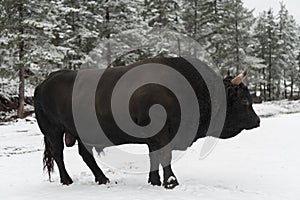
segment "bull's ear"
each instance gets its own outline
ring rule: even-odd
[[[231,83],[234,85],[240,85],[242,83],[248,72],[248,69],[245,69],[243,72],[231,80]]]

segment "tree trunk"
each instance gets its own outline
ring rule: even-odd
[[[263,92],[263,86],[260,82],[260,97],[264,97]],[[265,99],[264,98],[264,100],[265,100]]]
[[[287,99],[287,84],[285,79],[284,82],[284,98]]]
[[[25,96],[25,79],[24,75],[25,73],[25,69],[24,64],[20,64],[19,75],[19,102],[18,113],[18,117],[22,119],[23,117],[24,119],[24,112]]]
[[[284,78],[284,98],[287,99],[288,98],[287,95],[287,85],[285,77],[286,77],[286,72],[284,69],[284,76],[283,74]]]
[[[24,47],[25,46],[24,41],[22,38],[21,41],[19,43],[19,104],[17,116],[22,119],[23,117],[24,119],[24,113],[25,95],[25,68],[24,63],[23,61],[25,52]],[[19,31],[20,35],[23,35],[24,33],[24,28],[22,24],[23,20],[23,5],[21,2],[18,7],[19,17]]]
[[[263,96],[263,90],[261,81],[259,81],[259,88],[260,96],[259,94],[260,97]],[[261,74],[263,70],[260,70],[259,68],[257,77],[261,77],[258,75]]]
[[[112,63],[111,58],[111,45],[109,39],[110,41],[110,30],[108,30],[108,32],[106,36],[107,40],[106,48],[107,52],[106,55],[107,67],[110,67]],[[108,6],[106,9],[106,21],[107,25],[109,25],[110,21],[110,12]],[[106,26],[108,27],[110,26]]]
[[[197,1],[199,0],[195,0],[194,3],[195,8],[194,13],[194,34],[193,32],[194,38],[195,40],[199,38],[195,38],[197,37],[198,25],[197,21],[198,17],[198,11],[197,13],[198,6]]]
[[[276,99],[279,100],[280,98],[281,91],[280,86],[280,79],[277,83],[277,88],[276,95]]]
[[[292,71],[291,78],[291,89],[290,98],[293,98],[294,94],[294,74]]]
[[[107,61],[107,65],[109,68],[112,64],[111,57],[111,45],[109,39],[106,45],[107,51],[106,59]]]
[[[255,84],[254,91],[256,97],[257,95],[258,88],[258,84],[256,81]],[[256,69],[255,71],[255,76],[258,77],[258,73],[259,73]]]
[[[219,51],[220,47],[218,46],[220,46],[218,42],[217,41],[214,45],[215,49],[215,54],[217,55],[214,59],[215,62],[218,68],[221,68],[222,66],[220,59],[221,58],[218,58]],[[219,11],[218,13],[218,0],[214,0],[213,5],[214,3],[214,23],[217,24],[218,24],[219,20],[218,15]],[[215,35],[218,35],[219,34],[219,30],[217,28],[215,31]]]
[[[239,33],[238,24],[237,16],[236,15],[235,28],[235,32],[236,48],[236,75],[238,75],[240,70],[240,61],[239,48],[240,44],[239,46],[239,38],[238,31]]]
[[[180,38],[177,38],[178,48],[178,56],[181,57],[181,45]]]
[[[268,27],[268,38],[270,41],[269,40],[268,51],[268,85],[267,83],[268,91],[269,94],[268,95],[269,100],[272,100],[272,82],[271,84],[272,76],[272,43],[273,39],[271,29],[271,27]]]
[[[265,102],[267,98],[266,91],[266,85],[264,81],[263,86],[263,94],[264,100]],[[263,74],[264,80],[266,80],[266,76],[265,67],[263,70]]]

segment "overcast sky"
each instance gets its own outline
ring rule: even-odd
[[[273,8],[276,13],[277,13],[280,7],[280,3],[278,2],[284,2],[286,6],[290,13],[291,14],[295,17],[295,18],[299,25],[300,23],[300,0],[244,0],[245,6],[252,9],[253,8],[255,8],[255,10],[254,14],[257,16],[260,12],[264,10],[268,10],[269,8]]]

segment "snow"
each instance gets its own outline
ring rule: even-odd
[[[12,96],[16,96],[18,95],[18,91],[19,83],[18,77],[8,78],[6,78],[0,77],[0,95],[4,96],[4,97],[8,98]],[[27,97],[31,97],[34,95],[34,91],[35,87],[31,84],[27,82],[27,79],[26,82],[27,83],[25,87],[25,96]]]
[[[162,187],[152,186],[147,183],[148,173],[134,173],[138,171],[146,172],[149,167],[149,162],[146,154],[141,160],[129,160],[125,158],[118,158],[117,149],[129,149],[142,152],[147,150],[144,146],[134,145],[129,145],[122,147],[113,147],[105,149],[104,155],[96,156],[98,162],[111,183],[107,185],[97,185],[92,174],[78,154],[77,146],[65,149],[65,158],[67,170],[75,183],[69,186],[63,186],[59,183],[58,170],[53,174],[53,182],[48,182],[47,174],[42,171],[43,138],[34,119],[21,120],[0,126],[0,199],[10,200],[15,199],[57,199],[122,199],[197,199],[209,200],[228,199],[235,200],[270,199],[275,200],[279,199],[292,200],[299,198],[300,173],[299,169],[300,163],[299,128],[300,113],[288,114],[279,114],[291,109],[299,109],[299,103],[277,102],[264,105],[256,105],[255,109],[262,115],[266,116],[276,114],[272,117],[262,119],[260,128],[242,132],[238,137],[227,140],[220,140],[212,153],[203,160],[199,159],[203,139],[197,142],[182,155],[173,165],[174,172],[180,185],[173,190],[167,190]],[[115,160],[115,169],[102,164],[109,160]],[[286,109],[279,109],[279,104]]]
[[[176,181],[176,178],[174,176],[170,176],[167,181],[169,183],[172,181]]]
[[[262,104],[256,104],[255,103],[254,108],[256,112],[260,117],[264,117],[275,116],[281,114],[287,114],[296,113],[300,112],[300,102],[298,99],[298,101],[280,100],[282,101],[265,102]]]
[[[17,94],[18,87],[18,83],[16,79],[2,78],[0,78],[0,95],[5,96],[3,97],[9,98],[10,95]]]

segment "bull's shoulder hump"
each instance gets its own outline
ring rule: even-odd
[[[68,77],[72,76],[70,77],[75,77],[77,73],[77,71],[73,70],[57,70],[59,71],[51,72],[45,80],[44,82],[46,82],[52,79],[55,79],[57,77]]]
[[[171,57],[169,58],[151,58],[142,60],[127,66],[128,67],[130,68],[138,66],[145,64],[154,63],[162,64],[171,65],[171,66],[175,64],[181,63],[185,62],[184,63],[188,62],[183,58],[181,57]]]
[[[71,70],[65,69],[64,70],[60,70],[52,72],[48,75],[48,78],[50,78],[54,76],[68,73],[73,73],[78,71]]]

